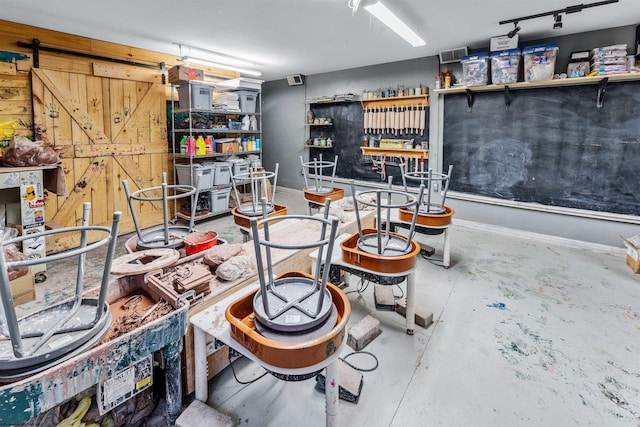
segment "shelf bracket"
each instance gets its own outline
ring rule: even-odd
[[[507,112],[510,108],[511,100],[510,95],[510,91],[509,87],[505,85],[504,90],[504,96],[505,110],[507,110]]]
[[[598,85],[597,98],[597,99],[596,105],[599,110],[603,105],[604,101],[604,95],[605,95],[608,82],[608,77],[606,77],[602,79]]]
[[[474,101],[474,97],[473,92],[469,89],[465,89],[467,98],[468,110],[468,112],[471,112]]]

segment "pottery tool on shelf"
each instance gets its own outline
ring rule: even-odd
[[[367,127],[369,114],[369,108],[364,108],[363,123],[364,132],[366,135],[367,131]]]

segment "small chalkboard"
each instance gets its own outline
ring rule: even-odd
[[[329,128],[323,127],[311,127],[310,136],[331,136],[333,143],[332,149],[322,149],[310,148],[310,159],[318,158],[321,154],[323,159],[331,160],[338,154],[338,162],[336,170],[336,177],[359,180],[380,180],[380,175],[372,171],[371,164],[365,164],[360,148],[362,144],[362,138],[364,134],[363,123],[363,112],[360,102],[344,102],[342,103],[319,103],[313,104],[309,107],[316,117],[328,117],[333,119],[333,126]]]
[[[510,107],[506,110],[504,93],[500,92],[479,92],[474,94],[474,102],[470,112],[465,94],[447,94],[444,104],[443,159],[445,165],[453,164],[450,190],[502,199],[614,213],[636,215],[640,214],[640,81],[609,83],[602,108],[596,107],[598,85],[568,86],[511,91]]]
[[[324,148],[310,148],[310,159],[319,159],[320,155],[326,160],[332,160],[338,154],[338,164],[336,170],[336,177],[376,183],[386,182],[380,173],[379,169],[375,168],[371,161],[364,156],[361,150],[364,133],[363,124],[363,110],[360,102],[348,102],[334,103],[316,103],[309,106],[315,117],[331,117],[334,125],[330,127],[320,126],[310,127],[310,137],[320,136],[331,137],[333,141],[332,149]],[[386,176],[394,176],[394,184],[401,184],[400,169],[390,160],[385,166]],[[400,137],[384,134],[383,138],[398,138]],[[428,108],[426,123],[428,127]],[[427,128],[424,135],[428,135]]]

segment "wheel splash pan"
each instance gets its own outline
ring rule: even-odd
[[[304,197],[306,200],[320,204],[324,204],[327,199],[333,201],[341,199],[344,197],[344,189],[335,187],[332,188],[328,187],[321,187],[321,191],[315,191],[315,187],[310,189],[304,188],[303,187]]]
[[[268,287],[265,295],[259,290],[254,296],[254,312],[256,320],[268,328],[284,333],[309,331],[324,323],[330,315],[333,306],[330,292],[323,289],[324,295],[323,303],[318,314],[315,318],[310,317],[305,311],[312,313],[316,310],[321,292],[315,292],[302,301],[287,310],[282,309],[289,301],[293,301],[315,288],[313,279],[298,277],[288,277],[275,280],[273,284]],[[270,307],[270,311],[276,315],[271,320],[264,308],[264,301],[265,297]],[[285,302],[274,293],[286,298]]]
[[[418,217],[416,221],[416,225],[436,227],[441,227],[449,225],[455,212],[452,208],[445,206],[446,213],[419,213]],[[399,220],[407,222],[412,222],[414,214],[414,211],[401,208],[399,211]]]
[[[97,330],[96,334],[83,344],[72,351],[63,355],[57,359],[47,360],[40,364],[22,368],[7,370],[0,370],[0,384],[9,383],[21,380],[27,378],[59,364],[92,349],[97,344],[100,342],[110,329],[112,321],[112,316],[109,311],[104,322],[104,324],[100,330]]]
[[[147,249],[164,248],[179,249],[184,245],[183,238],[190,233],[189,228],[182,226],[171,226],[168,230],[170,236],[168,240],[168,244],[165,244],[165,232],[163,228],[145,232],[143,237],[144,241],[140,240],[137,241],[137,249],[140,250]]]
[[[78,331],[57,333],[51,336],[34,354],[20,358],[15,357],[10,340],[0,341],[0,371],[20,369],[40,365],[50,360],[56,360],[60,362],[72,356],[73,350],[81,346],[92,339],[100,332],[105,333],[104,326],[107,321],[110,325],[111,319],[108,303],[105,303],[100,312],[100,318],[91,328]],[[68,301],[25,316],[18,321],[22,336],[35,332],[44,331],[63,318],[71,311],[74,301]],[[78,311],[63,327],[67,329],[90,323],[96,317],[96,306],[99,300],[91,298],[86,298],[81,301]],[[26,353],[40,338],[34,337],[32,338],[23,338],[23,347]]]
[[[340,243],[342,250],[342,258],[344,262],[375,272],[391,274],[400,273],[415,268],[417,255],[420,251],[420,245],[413,240],[411,242],[411,248],[409,252],[405,254],[391,257],[368,253],[359,249],[358,244],[360,237],[359,233],[356,233]],[[377,233],[377,229],[363,229],[362,233],[366,236]],[[406,237],[396,233],[390,233],[394,236],[406,239]]]
[[[262,216],[257,217],[255,216],[249,216],[245,215],[238,210],[238,207],[234,207],[232,210],[232,214],[234,217],[234,223],[239,226],[245,228],[251,228],[250,219],[255,218],[259,220],[262,219]],[[287,214],[287,208],[286,206],[274,204],[274,208],[272,212],[268,214],[268,218],[279,216],[283,216]],[[262,228],[262,226],[259,227]]]
[[[233,338],[250,351],[259,359],[269,365],[285,369],[293,369],[309,367],[324,361],[339,349],[343,341],[351,310],[349,302],[345,294],[332,284],[328,283],[327,288],[331,294],[333,302],[338,312],[337,321],[334,327],[327,333],[319,337],[294,342],[267,338],[257,331],[254,321],[255,316],[253,306],[253,302],[256,291],[230,304],[225,313],[226,318],[231,324],[230,331]],[[309,274],[297,271],[282,274],[279,278],[290,277],[301,277],[312,278]]]

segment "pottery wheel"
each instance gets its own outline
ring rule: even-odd
[[[442,214],[447,213],[445,209],[442,205],[438,204],[434,204],[428,205],[424,203],[420,205],[419,210],[419,214]],[[413,212],[415,212],[415,206],[412,206],[407,209]]]
[[[323,303],[317,316],[312,318],[308,313],[315,313],[321,292],[313,292],[305,299],[288,308],[285,306],[290,302],[295,300],[308,293],[316,286],[312,279],[297,277],[288,277],[274,281],[273,290],[267,288],[266,296],[270,311],[275,317],[271,320],[266,312],[263,299],[265,297],[260,290],[255,295],[253,303],[256,319],[268,328],[282,332],[298,332],[311,330],[322,324],[329,316],[333,307],[331,294],[328,289],[323,289],[324,295]]]
[[[322,186],[318,186],[320,187],[312,186],[306,188],[306,191],[313,193],[322,194],[329,194],[333,192],[333,187]]]
[[[262,205],[258,205],[254,208],[253,206],[249,205],[247,206],[238,207],[238,212],[244,215],[249,216],[262,216],[263,212]],[[274,205],[266,205],[266,213],[267,215],[274,211]]]
[[[362,236],[358,241],[357,246],[360,250],[371,254],[389,257],[399,256],[407,254],[413,249],[411,245],[407,245],[407,241],[406,239],[396,235],[382,236],[382,240],[383,246],[388,237],[385,247],[384,245],[384,250],[380,255],[378,252],[378,234],[373,234]]]
[[[190,230],[186,227],[177,226],[179,227],[169,227],[169,236],[168,243],[165,245],[165,233],[164,229],[153,230],[145,233],[138,239],[137,246],[138,250],[160,248],[165,248],[178,249],[184,245],[183,238],[190,233]]]
[[[262,324],[257,318],[254,321],[256,329],[260,334],[269,339],[284,342],[301,342],[321,337],[330,331],[335,327],[338,319],[338,311],[334,304],[331,304],[332,308],[328,318],[321,324],[312,329],[299,332],[283,332],[271,329]]]

